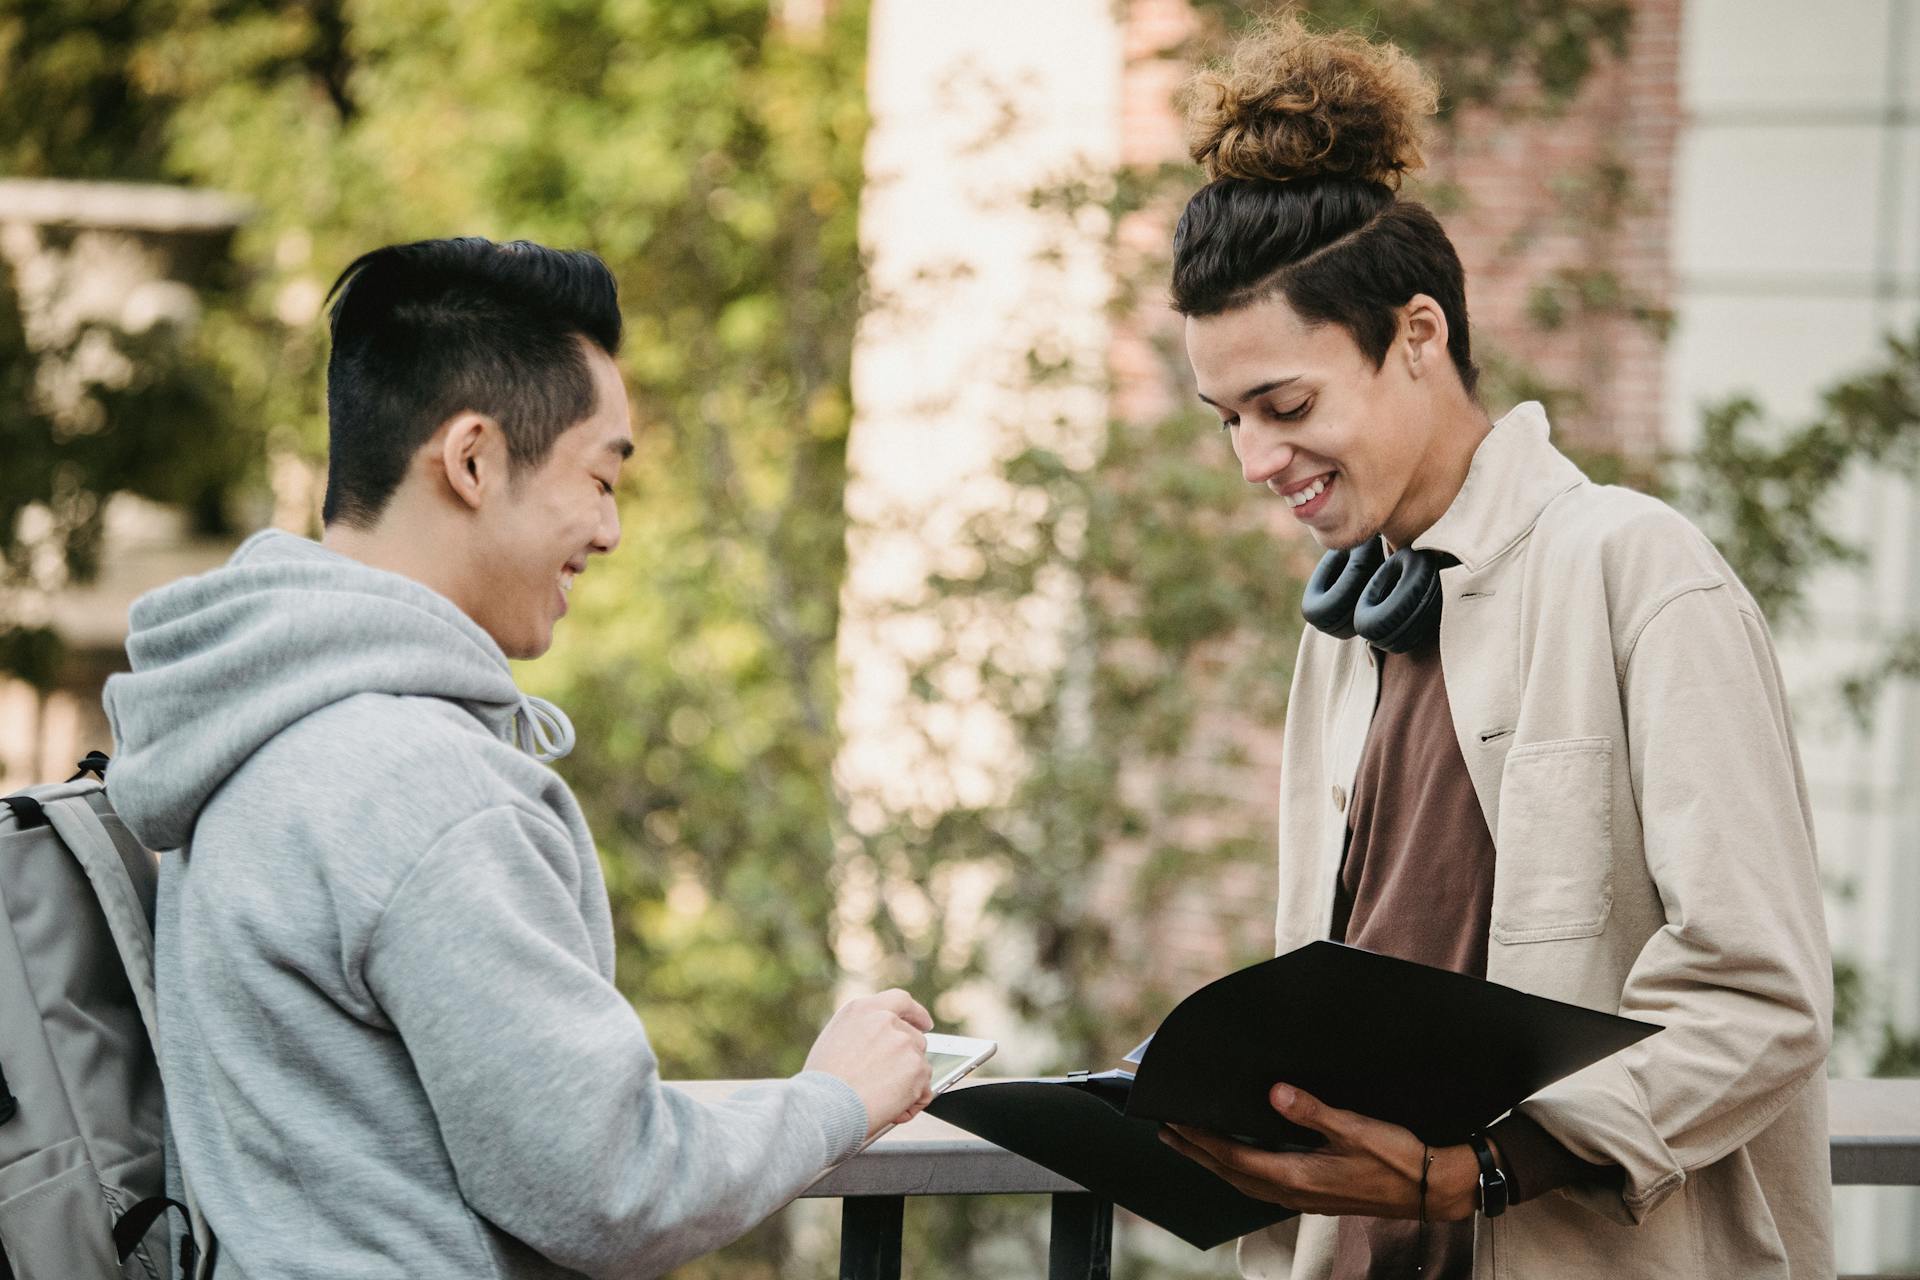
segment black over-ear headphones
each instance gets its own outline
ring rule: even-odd
[[[1407,653],[1424,646],[1437,637],[1442,608],[1439,570],[1458,562],[1452,557],[1436,551],[1404,548],[1385,558],[1381,539],[1373,538],[1353,549],[1327,551],[1310,577],[1302,602],[1302,613],[1311,625],[1341,640],[1358,635],[1376,647],[1395,653]]]

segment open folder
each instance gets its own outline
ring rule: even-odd
[[[1271,1149],[1306,1149],[1323,1143],[1321,1135],[1287,1122],[1268,1104],[1270,1086],[1285,1081],[1328,1104],[1405,1126],[1434,1147],[1461,1143],[1540,1089],[1659,1030],[1656,1025],[1555,1001],[1476,978],[1321,940],[1216,980],[1183,1000],[1139,1051],[1137,1072],[1078,1073],[1058,1079],[974,1083],[942,1094],[927,1108],[933,1115],[1038,1163],[1204,1249],[1293,1216],[1293,1210],[1248,1197],[1160,1142],[1156,1130],[1167,1121],[1203,1128]]]

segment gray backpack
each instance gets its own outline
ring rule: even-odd
[[[152,929],[158,865],[111,809],[103,783],[106,757],[94,752],[71,781],[0,796],[0,1280],[171,1280],[175,1257],[186,1280],[211,1274],[211,1236],[197,1209],[164,1198],[164,1097],[153,1045],[157,1044]],[[190,1227],[176,1256],[169,1248],[169,1207],[181,1209]]]

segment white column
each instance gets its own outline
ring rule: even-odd
[[[1064,598],[1034,601],[1016,617],[961,619],[931,607],[922,586],[929,571],[957,564],[964,521],[985,511],[1020,519],[999,471],[1004,458],[1036,442],[1088,459],[1105,429],[1108,278],[1100,216],[1071,222],[1055,210],[1032,208],[1031,192],[1076,175],[1110,173],[1118,161],[1120,30],[1112,0],[975,0],[966,4],[874,0],[869,51],[870,134],[861,227],[875,302],[857,335],[852,374],[855,414],[849,446],[849,561],[840,637],[842,750],[835,768],[856,830],[1001,796],[1019,763],[1008,727],[968,689],[957,666],[931,717],[907,686],[912,664],[953,651],[976,659],[985,645],[1016,644],[1036,663],[1056,662]],[[850,847],[844,859],[839,960],[853,974],[882,976],[885,961],[862,926],[876,894],[886,893],[904,917],[976,913],[991,884],[961,868],[927,894]],[[1033,386],[1029,354],[1066,365],[1064,377]],[[945,1016],[992,1016],[961,1001]]]
[[[1743,391],[1753,394],[1774,420],[1793,425],[1817,410],[1817,393],[1848,373],[1882,362],[1881,334],[1911,334],[1920,309],[1920,4],[1913,0],[1859,0],[1812,9],[1797,0],[1689,0],[1684,11],[1682,85],[1686,113],[1676,176],[1676,332],[1670,352],[1668,439],[1683,448],[1696,439],[1700,403]],[[1851,475],[1831,505],[1834,527],[1872,552],[1868,570],[1824,573],[1814,587],[1815,624],[1781,636],[1826,876],[1838,888],[1829,910],[1836,956],[1860,964],[1874,985],[1873,1020],[1891,1016],[1910,1034],[1920,1023],[1920,790],[1920,702],[1912,685],[1889,687],[1870,731],[1862,733],[1839,711],[1834,693],[1840,679],[1872,660],[1877,639],[1920,623],[1920,508],[1912,483],[1877,475]],[[1836,1197],[1840,1271],[1878,1271],[1920,1257],[1920,1196],[1909,1190],[1845,1189]],[[1866,1064],[1858,1053],[1837,1055],[1835,1071],[1858,1074]]]

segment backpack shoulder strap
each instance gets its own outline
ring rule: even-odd
[[[46,821],[43,808],[39,800],[28,794],[23,793],[14,795],[0,796],[0,805],[5,805],[13,813],[17,830],[25,830],[44,825]]]
[[[142,893],[114,840],[90,804],[78,796],[42,801],[44,816],[79,863],[93,889],[125,969],[150,1040],[156,1052],[159,1044],[154,980],[153,934],[147,896]]]
[[[94,891],[119,954],[156,1058],[159,1045],[152,920],[153,886],[157,871],[144,849],[122,850],[83,793],[44,800],[41,807],[48,822],[77,860]],[[188,1220],[199,1261],[195,1277],[209,1273],[214,1251],[206,1245],[213,1238],[182,1170],[182,1183]]]

